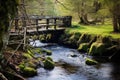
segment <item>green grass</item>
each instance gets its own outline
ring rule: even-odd
[[[114,38],[120,38],[120,32],[119,34],[117,33],[113,33],[113,29],[112,25],[108,24],[102,25],[84,25],[74,24],[72,27],[67,29],[68,32],[71,33],[76,32],[85,33],[97,35],[108,36],[110,36]]]

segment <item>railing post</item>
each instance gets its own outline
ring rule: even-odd
[[[39,27],[38,23],[38,19],[36,19],[36,29],[38,33],[38,28],[39,30],[38,25]]]
[[[24,42],[23,49],[25,49],[26,43],[26,35],[27,29],[28,28],[24,27]]]
[[[47,23],[46,29],[48,29],[49,25],[49,19],[46,19],[46,25]]]
[[[19,19],[15,18],[17,19],[13,19],[15,20],[15,33],[18,29],[18,23]]]
[[[56,26],[57,26],[56,22],[57,18],[55,18],[54,21],[54,28],[56,31]]]

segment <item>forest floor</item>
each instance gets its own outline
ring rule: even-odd
[[[76,24],[72,24],[74,25],[66,30],[70,33],[77,32],[90,34],[95,35],[109,36],[111,36],[113,38],[118,39],[116,38],[120,38],[120,33],[114,33],[113,30],[112,24],[107,24],[101,25],[103,24],[93,25],[86,25]]]

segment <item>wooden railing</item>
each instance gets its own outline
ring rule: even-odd
[[[24,17],[24,21],[23,22],[23,18],[22,20],[23,16],[16,17],[14,20],[14,29],[17,30],[21,28],[26,27],[28,29],[36,29],[37,31],[41,28],[49,29],[51,26],[54,27],[55,31],[57,28],[58,27],[67,27],[71,26],[71,22],[72,18],[71,16],[62,16],[58,17],[52,16],[45,16],[31,15],[32,16]]]

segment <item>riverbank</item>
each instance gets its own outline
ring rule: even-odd
[[[37,68],[42,67],[40,68],[44,68],[50,70],[54,68],[54,62],[51,57],[48,56],[52,55],[52,52],[49,50],[38,48],[32,47],[32,45],[30,46],[31,45],[27,46],[25,50],[24,50],[20,48],[16,51],[14,51],[14,48],[9,46],[4,52],[4,58],[5,62],[1,63],[0,68],[0,72],[2,75],[2,77],[0,76],[1,79],[3,80],[4,77],[4,80],[16,80],[14,79],[21,80],[26,80],[27,77],[31,77],[37,75]]]
[[[79,49],[77,50],[81,52],[85,52],[89,55],[92,55],[93,56],[106,58],[106,59],[111,61],[115,60],[119,60],[120,54],[119,55],[120,49],[120,34],[114,33],[109,33],[112,32],[112,26],[108,25],[110,26],[83,26],[76,25],[66,29],[66,31],[59,37],[58,36],[58,35],[52,34],[40,35],[39,38],[42,42],[56,42],[60,44],[61,45],[62,45],[76,49]]]
[[[83,52],[87,52],[88,55],[103,57],[108,58],[110,60],[119,59],[120,55],[119,53],[120,51],[120,39],[115,39],[109,36],[93,35],[87,33],[83,33],[77,32],[71,33],[65,32],[65,34],[61,36],[60,40],[59,40],[60,42],[59,43],[70,47],[73,48],[78,49],[78,51]]]

